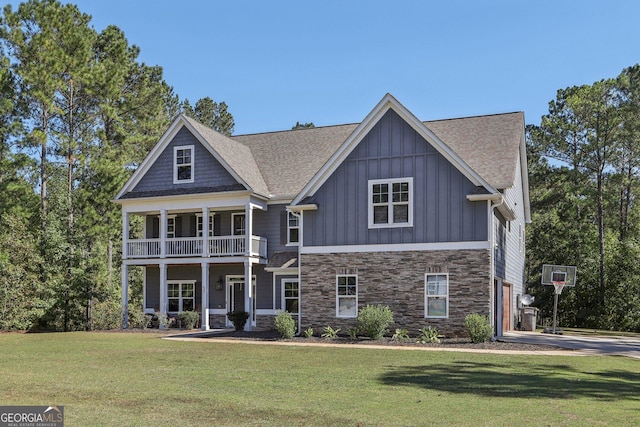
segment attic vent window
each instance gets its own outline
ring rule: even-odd
[[[194,146],[178,146],[174,148],[174,183],[190,183],[194,182],[193,160]]]

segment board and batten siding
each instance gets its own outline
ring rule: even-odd
[[[239,184],[231,175],[191,133],[184,126],[168,144],[133,190],[134,192],[173,190],[177,188],[184,189],[207,187],[221,187]],[[194,183],[173,184],[174,153],[174,146],[188,146],[194,145],[193,159],[194,165]]]
[[[396,113],[390,109],[313,196],[319,210],[304,212],[304,246],[324,246],[378,244],[395,244],[482,241],[488,240],[486,202],[469,202],[465,196],[474,192],[476,186],[470,181]],[[375,179],[388,179],[413,177],[413,227],[368,229],[368,181]]]
[[[267,239],[268,259],[276,252],[285,251],[296,251],[298,246],[286,246],[286,216],[286,204],[269,204],[267,211],[255,210],[253,216],[254,223],[253,228],[254,234],[263,237]]]

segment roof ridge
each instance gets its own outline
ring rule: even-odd
[[[270,131],[251,133],[242,134],[234,135],[230,136],[230,138],[250,136],[255,136],[271,134],[284,133],[299,131],[310,131],[319,129],[323,129],[339,127],[350,126],[357,126],[360,122],[356,122],[352,123],[348,123],[331,125],[320,126],[316,126],[312,128],[287,129],[274,131]]]

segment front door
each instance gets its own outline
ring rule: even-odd
[[[248,311],[245,307],[245,293],[247,290],[245,284],[244,276],[237,275],[239,276],[226,276],[226,308],[227,312],[238,311]],[[250,320],[255,327],[255,303],[256,281],[255,275],[252,277],[253,287],[253,308],[254,317]],[[233,325],[227,316],[226,323],[227,327],[232,327]]]

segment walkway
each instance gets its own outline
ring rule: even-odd
[[[619,336],[573,335],[558,335],[535,332],[509,331],[500,339],[504,341],[556,346],[562,348],[570,349],[579,351],[584,354],[597,355],[620,355],[640,359],[640,338]]]

